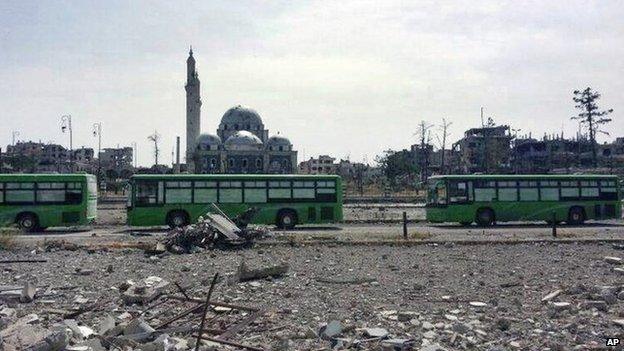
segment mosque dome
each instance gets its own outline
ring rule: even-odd
[[[219,129],[226,130],[246,130],[250,131],[263,130],[264,126],[260,115],[254,110],[248,107],[240,105],[237,105],[226,111],[221,120],[219,127]]]
[[[226,139],[225,146],[226,150],[235,150],[244,151],[255,150],[259,150],[263,149],[263,144],[260,138],[248,131],[243,130],[235,133]]]
[[[196,140],[196,146],[198,150],[217,150],[221,144],[221,140],[218,136],[205,133],[207,134],[200,134]]]
[[[273,151],[291,151],[292,147],[292,144],[289,139],[283,136],[279,135],[277,135],[270,137],[267,141],[266,146],[268,150]]]

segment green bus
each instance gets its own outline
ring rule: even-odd
[[[620,185],[617,176],[589,175],[446,175],[429,177],[427,185],[428,189],[426,209],[426,219],[431,222],[458,222],[464,225],[468,225],[474,222],[482,226],[488,226],[497,222],[514,221],[530,221],[565,222],[569,224],[581,224],[588,219],[620,219],[622,210]]]
[[[127,216],[128,224],[132,226],[148,226],[167,225],[177,227],[196,222],[199,216],[215,211],[211,204],[215,203],[228,217],[235,217],[251,207],[260,209],[251,222],[257,224],[274,224],[281,228],[290,229],[297,224],[314,223],[326,223],[342,220],[342,185],[340,176],[326,175],[320,176],[302,175],[201,175],[133,175],[130,180],[130,192],[128,197]]]
[[[24,231],[32,232],[46,229],[47,227],[83,225],[92,223],[96,219],[97,213],[97,184],[95,175],[83,174],[0,174],[0,225],[7,226],[15,224]]]

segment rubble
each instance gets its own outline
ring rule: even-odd
[[[33,302],[20,302],[18,298],[0,298],[0,334],[6,350],[25,349],[24,339],[48,349],[58,341],[67,351],[140,350],[193,350],[198,336],[201,350],[249,349],[254,350],[472,350],[519,349],[589,349],[602,343],[602,335],[618,335],[624,328],[619,312],[624,304],[624,289],[620,278],[603,259],[612,249],[610,245],[551,245],[536,245],[449,247],[443,245],[403,248],[387,246],[328,246],[288,247],[264,246],[260,249],[208,252],[191,255],[156,254],[161,258],[153,263],[142,250],[126,249],[92,253],[81,250],[69,256],[62,252],[39,253],[51,263],[44,268],[38,265],[15,264],[2,273],[3,284],[0,293],[9,291],[20,296],[25,281],[32,281],[38,288]],[[206,301],[212,276],[217,270],[229,279],[218,282],[207,306]],[[479,250],[480,262],[447,260],[445,255],[475,255],[474,250]],[[198,333],[203,310],[207,313],[203,332]],[[89,275],[76,274],[78,267],[94,271]],[[357,279],[371,278],[377,283],[356,283]],[[252,280],[239,283],[239,271]],[[594,264],[587,264],[587,257],[594,257]],[[517,285],[501,287],[510,281]],[[23,257],[16,253],[10,259]]]
[[[252,218],[257,213],[257,209],[250,209],[234,220],[241,225],[240,227],[227,217],[214,203],[213,205],[217,213],[208,213],[204,216],[199,217],[197,223],[174,229],[169,232],[163,244],[159,243],[153,248],[146,250],[146,253],[151,254],[161,252],[165,249],[175,254],[190,253],[196,252],[198,248],[208,249],[219,248],[249,247],[256,240],[266,236],[269,234],[267,229],[259,227],[249,227],[248,225]]]

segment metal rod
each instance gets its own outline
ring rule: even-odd
[[[408,235],[407,226],[407,215],[406,211],[403,211],[402,215],[403,227],[403,235],[404,239],[407,239]]]
[[[187,294],[185,290],[176,282],[174,282],[175,285],[178,289],[185,297],[188,300],[190,300],[190,298]]]
[[[222,302],[218,301],[210,301],[210,304],[214,306],[226,307],[245,311],[249,311],[254,312],[259,310],[259,308],[251,307],[244,306],[235,304]],[[188,299],[188,300],[183,297],[172,295],[168,295],[169,298],[181,301],[187,301],[200,303],[204,304],[204,300],[196,298],[192,298]]]
[[[553,211],[552,214],[552,235],[555,239],[557,236],[557,225],[556,216],[556,212]]]
[[[209,289],[204,307],[202,318],[199,328],[195,347],[195,351],[199,350],[200,343],[204,327],[206,316],[207,313],[210,305],[210,298],[214,289],[218,276],[218,271],[214,276]]]

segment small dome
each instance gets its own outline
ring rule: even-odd
[[[221,144],[221,140],[218,136],[210,134],[200,134],[196,140],[197,149],[202,150],[216,150]]]
[[[276,151],[288,151],[292,148],[292,144],[289,139],[280,135],[276,135],[271,137],[267,140],[267,147],[269,150]]]
[[[255,135],[247,131],[239,131],[229,137],[225,142],[225,146],[227,150],[259,150],[263,148],[263,144],[261,140]]]
[[[228,129],[245,130],[259,130],[264,128],[263,123],[259,114],[254,109],[240,105],[230,108],[223,116],[220,125],[221,130],[226,125]]]

